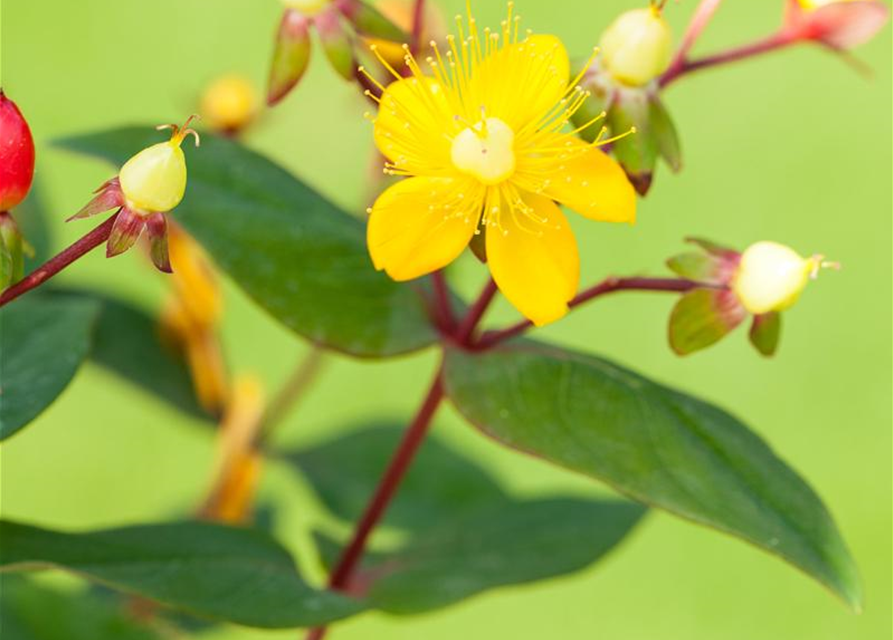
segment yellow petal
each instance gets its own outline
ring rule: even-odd
[[[478,221],[480,206],[474,207],[475,192],[484,190],[472,181],[447,178],[414,177],[404,180],[388,188],[378,199],[373,206],[367,230],[367,243],[375,267],[388,273],[393,279],[401,281],[413,279],[442,268],[458,257],[471,240]]]
[[[450,140],[443,134],[453,131],[456,127],[443,91],[439,84],[431,79],[408,78],[390,83],[383,94],[374,126],[374,139],[378,150],[400,169],[415,175],[436,173],[450,166]]]
[[[566,49],[557,37],[550,35],[532,35],[527,40],[509,46],[486,58],[476,70],[471,80],[472,108],[477,108],[478,104],[486,106],[486,116],[499,118],[517,132],[524,126],[542,119],[563,97],[568,87],[570,72],[570,64]],[[480,118],[480,113],[466,115],[474,123]]]
[[[516,210],[513,214],[503,213],[500,220],[500,228],[491,227],[487,228],[486,245],[488,262],[492,275],[504,296],[525,316],[539,327],[562,317],[568,310],[567,304],[576,294],[579,278],[579,256],[576,241],[570,226],[558,206],[550,199],[532,194],[524,194],[524,202],[533,209],[533,215],[546,222],[538,223]]]
[[[597,221],[634,223],[636,211],[636,195],[634,190],[620,165],[600,150],[577,139],[564,136],[577,148],[570,158],[559,163],[544,192],[549,197],[560,202],[583,216]],[[580,152],[582,145],[588,146],[587,150]]]

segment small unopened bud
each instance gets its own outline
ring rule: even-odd
[[[235,75],[228,75],[219,78],[207,87],[201,99],[201,113],[204,120],[212,129],[225,133],[235,133],[245,128],[256,116],[259,101],[256,90],[250,81],[243,77]]]
[[[672,52],[672,33],[658,6],[653,4],[649,7],[628,11],[620,15],[607,29],[602,35],[600,45],[603,66],[614,79],[627,85],[640,86],[650,82],[666,70],[670,63]]]
[[[848,50],[867,42],[877,34],[889,20],[890,10],[886,4],[878,0],[789,0],[788,9],[785,16],[786,30],[797,38],[816,41],[836,50]]]
[[[187,171],[185,157],[180,145],[187,135],[197,135],[193,130],[188,128],[189,120],[182,128],[172,125],[164,125],[174,131],[170,140],[150,146],[134,156],[124,164],[119,173],[120,188],[126,200],[127,206],[136,213],[168,212],[176,207],[181,201],[184,195],[187,181]]]
[[[15,103],[7,98],[0,89],[0,211],[6,211],[18,205],[26,196],[32,184],[35,160],[35,149],[31,133],[28,125]]]
[[[311,20],[297,9],[287,9],[284,13],[276,37],[276,42],[270,69],[267,94],[267,103],[272,106],[284,98],[297,84],[304,74],[309,64],[311,45],[309,29]]]
[[[822,262],[820,257],[803,258],[789,247],[773,242],[764,241],[752,245],[742,254],[738,268],[732,280],[732,289],[745,309],[752,314],[761,314],[782,311],[792,306],[797,300],[809,281],[810,277],[815,275],[818,269],[829,264]]]

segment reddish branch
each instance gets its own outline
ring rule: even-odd
[[[713,285],[675,278],[608,278],[600,283],[580,293],[569,303],[569,307],[573,308],[596,298],[613,292],[634,290],[643,291],[674,292],[684,292],[697,288],[711,287]],[[528,320],[524,320],[510,327],[497,331],[486,333],[473,347],[480,349],[485,349],[521,334],[531,327],[532,323]]]
[[[46,262],[20,281],[7,289],[0,296],[0,307],[42,284],[78,259],[107,240],[118,214],[117,213],[57,255]]]

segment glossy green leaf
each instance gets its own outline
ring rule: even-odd
[[[488,473],[440,442],[436,437],[428,436],[420,449],[385,516],[384,523],[397,527],[419,530],[455,517],[463,512],[507,500],[505,494]],[[348,522],[355,522],[362,513],[405,431],[405,427],[377,425],[295,452],[285,455],[306,476],[328,510]]]
[[[186,197],[173,216],[209,251],[218,266],[228,273],[249,295],[283,324],[313,342],[357,356],[382,357],[417,350],[436,341],[436,333],[429,322],[422,294],[423,280],[401,285],[374,270],[366,249],[364,224],[339,209],[266,158],[230,140],[204,134],[201,148],[188,151],[189,181]],[[62,142],[65,147],[106,158],[118,164],[140,149],[161,139],[149,126],[83,136]]]
[[[14,301],[0,310],[0,418],[0,440],[8,438],[38,416],[66,387],[87,355],[100,309],[98,303],[89,300],[32,294]]]
[[[732,291],[712,289],[696,289],[683,294],[672,310],[669,322],[669,341],[674,352],[684,356],[706,348],[716,343],[739,325],[745,318],[747,313]]]
[[[141,622],[127,612],[120,600],[100,597],[89,592],[66,591],[39,584],[22,576],[4,575],[2,581],[2,596],[0,600],[0,616],[3,640],[161,640],[166,637],[162,632],[149,626],[149,621]]]
[[[760,439],[735,418],[713,406],[670,389],[602,359],[523,340],[477,354],[450,349],[445,364],[445,389],[459,411],[485,433],[508,446],[606,482],[629,497],[741,538],[787,560],[828,587],[856,609],[862,596],[854,564],[827,510],[813,490]]]
[[[161,340],[159,322],[143,310],[115,299],[86,294],[103,304],[95,339],[90,357],[94,362],[186,412],[199,417],[208,417],[207,413],[201,408],[195,394],[189,371],[184,360]]]
[[[164,605],[199,616],[262,628],[308,627],[327,623],[357,613],[363,606],[360,602],[329,592],[317,591],[306,584],[297,572],[293,559],[283,547],[260,531],[193,522],[149,525],[85,533],[63,533],[9,521],[0,521],[0,570],[15,571],[55,568],[71,572],[117,590],[155,600]]]
[[[396,614],[414,614],[446,606],[482,592],[503,586],[522,584],[568,574],[583,569],[605,555],[625,537],[644,513],[644,508],[631,503],[562,498],[522,501],[503,501],[461,516],[450,522],[418,534],[405,545],[392,553],[370,555],[349,588],[365,595],[374,606]],[[321,537],[320,547],[332,560],[339,545]]]

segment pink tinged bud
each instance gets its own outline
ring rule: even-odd
[[[339,14],[334,8],[319,14],[314,21],[326,58],[337,73],[350,82],[354,79],[355,62],[351,37],[345,29]]]
[[[844,2],[831,2],[825,4],[805,7],[796,0],[790,0],[786,20],[789,29],[803,38],[820,42],[834,49],[845,50],[861,45],[873,38],[889,19],[889,8],[883,3],[876,0],[859,0]]]
[[[74,215],[68,218],[65,222],[89,217],[117,208],[124,206],[124,197],[117,177],[108,181],[94,192],[98,194],[86,205]]]
[[[739,325],[748,314],[732,291],[724,289],[705,289],[692,290],[682,296],[672,311],[669,324],[669,338],[672,350],[680,356],[687,355],[703,349],[716,343]]]
[[[107,246],[106,256],[110,258],[125,252],[135,244],[139,237],[146,223],[145,218],[125,207],[119,212],[111,231]]]
[[[311,45],[309,34],[310,20],[295,9],[287,9],[283,15],[276,38],[276,42],[269,76],[267,102],[272,106],[284,98],[297,84],[306,71],[309,62]]]
[[[781,316],[777,311],[754,316],[749,335],[750,342],[762,355],[769,357],[775,354],[779,342],[781,326]]]
[[[35,163],[35,150],[33,140],[29,126],[14,102],[6,98],[0,89],[0,212],[14,208],[26,197],[32,183]]]
[[[17,224],[10,213],[3,211],[0,215],[0,292],[21,279],[24,273],[24,260],[23,255],[24,241]]]
[[[167,222],[165,216],[160,213],[155,213],[146,220],[146,229],[150,247],[150,256],[154,265],[161,271],[167,273],[172,273],[172,270],[169,257]]]

